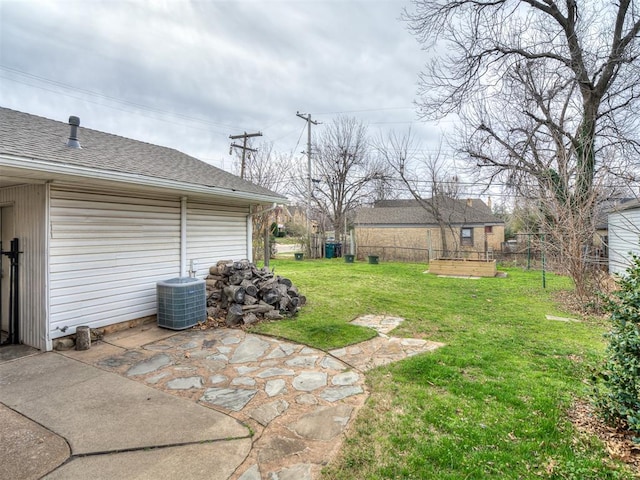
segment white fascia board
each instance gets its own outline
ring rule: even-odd
[[[288,199],[278,196],[273,196],[240,191],[226,188],[206,186],[159,178],[107,170],[102,170],[85,167],[54,162],[50,162],[29,158],[11,156],[0,154],[0,166],[54,174],[74,176],[76,177],[118,182],[137,185],[174,190],[186,193],[213,195],[231,199],[244,200],[254,203],[288,203]]]

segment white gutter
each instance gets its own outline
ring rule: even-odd
[[[273,202],[271,207],[268,208],[257,212],[250,213],[248,216],[248,217],[252,217],[259,214],[263,214],[273,210],[279,206],[281,204],[274,202]]]
[[[180,200],[180,277],[187,277],[186,263],[187,265],[187,197],[183,196]]]
[[[190,193],[214,195],[232,199],[248,200],[254,202],[271,203],[275,201],[285,203],[286,199],[279,196],[240,191],[228,188],[200,185],[172,180],[107,170],[102,170],[79,166],[53,162],[49,162],[23,157],[17,157],[0,154],[0,166],[12,167],[32,171],[74,176],[84,178],[111,181],[167,189],[177,190]]]

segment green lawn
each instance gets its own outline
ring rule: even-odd
[[[355,422],[338,460],[325,469],[324,479],[535,479],[544,478],[585,480],[634,478],[625,468],[609,459],[601,443],[576,432],[565,414],[575,399],[588,397],[587,377],[604,350],[604,323],[593,320],[575,323],[546,320],[544,315],[571,316],[552,301],[554,291],[572,288],[568,278],[547,274],[547,289],[542,288],[541,273],[509,268],[508,277],[475,280],[442,278],[424,274],[425,265],[390,263],[372,265],[362,262],[347,265],[340,259],[308,261],[273,260],[271,264],[278,274],[289,277],[308,298],[308,303],[295,319],[258,325],[254,330],[291,339],[319,348],[330,349],[364,340],[372,335],[369,330],[347,324],[357,316],[370,313],[398,315],[407,319],[392,335],[430,339],[446,343],[442,349],[368,372],[367,380],[371,395]]]

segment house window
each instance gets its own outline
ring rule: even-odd
[[[485,234],[492,234],[493,232],[492,226],[488,225],[489,226],[485,226]]]
[[[462,228],[461,231],[461,245],[464,246],[473,246],[473,229],[471,228]]]

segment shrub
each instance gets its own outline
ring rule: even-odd
[[[612,426],[628,429],[636,433],[640,433],[640,316],[640,257],[632,254],[632,264],[617,281],[619,288],[605,299],[604,308],[610,315],[611,329],[606,335],[609,341],[603,367],[595,379],[595,403],[603,418]]]

